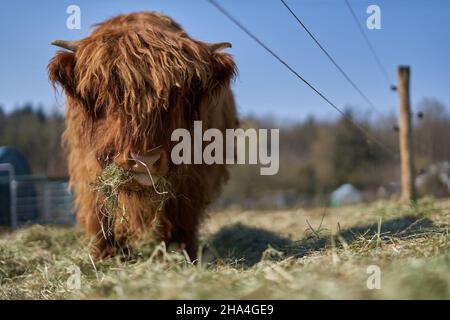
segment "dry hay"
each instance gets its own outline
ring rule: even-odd
[[[152,181],[155,181],[152,189],[146,190],[133,181],[134,174],[131,170],[127,170],[112,162],[106,166],[98,176],[94,185],[93,189],[99,192],[103,196],[98,199],[100,203],[100,213],[107,218],[107,229],[103,231],[104,235],[108,234],[112,235],[116,219],[120,214],[121,223],[126,222],[126,214],[127,208],[121,205],[119,198],[120,192],[126,188],[132,191],[139,192],[143,192],[150,198],[151,202],[155,204],[156,212],[160,212],[163,208],[166,201],[171,198],[175,197],[169,180],[163,177],[152,177],[150,170],[148,173]]]

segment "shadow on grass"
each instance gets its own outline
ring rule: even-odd
[[[283,259],[292,256],[301,257],[313,252],[322,250],[326,248],[330,241],[330,236],[312,232],[301,240],[295,241],[289,238],[282,237],[273,232],[263,229],[248,226],[238,223],[221,229],[217,233],[213,235],[209,242],[220,258],[227,260],[238,260],[240,265],[244,267],[249,267],[259,262],[263,254],[269,246],[283,253]],[[405,216],[383,222],[381,228],[381,235],[386,236],[394,236],[400,238],[413,235],[419,236],[431,228],[436,227],[429,218],[419,218],[416,216]],[[378,232],[378,223],[341,230],[337,235],[343,238],[349,246],[357,239],[362,236],[368,238],[374,235]]]

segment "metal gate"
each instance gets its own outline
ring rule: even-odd
[[[0,225],[8,225],[12,228],[27,224],[35,223],[46,224],[72,224],[76,221],[72,206],[72,195],[69,190],[67,180],[50,180],[44,176],[27,175],[25,176],[15,176],[14,169],[11,165],[7,164],[0,164]]]

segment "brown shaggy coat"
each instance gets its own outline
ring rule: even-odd
[[[75,52],[59,51],[49,64],[49,78],[55,84],[61,84],[67,98],[66,129],[64,135],[69,151],[69,164],[70,184],[75,194],[78,221],[84,226],[87,234],[92,240],[92,254],[98,259],[114,254],[118,248],[146,230],[153,229],[158,241],[183,244],[191,257],[195,257],[197,229],[208,204],[216,198],[228,177],[227,168],[223,165],[175,165],[169,161],[169,168],[165,177],[170,183],[174,197],[167,200],[161,209],[153,199],[153,188],[122,188],[119,196],[122,219],[116,219],[113,232],[105,233],[107,219],[101,209],[102,196],[93,186],[99,174],[112,160],[125,168],[130,165],[130,152],[141,153],[156,147],[163,147],[168,156],[176,142],[171,142],[170,137],[175,128],[184,128],[193,131],[193,120],[202,120],[204,129],[217,128],[224,132],[226,128],[236,128],[238,123],[234,101],[229,85],[235,73],[235,65],[230,55],[215,49],[206,43],[190,38],[176,22],[164,15],[150,12],[142,12],[115,17],[97,25],[90,36],[79,41],[79,46]]]

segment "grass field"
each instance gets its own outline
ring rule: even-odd
[[[87,244],[83,239],[82,231],[77,228],[65,228],[33,226],[0,235],[0,299],[119,298],[160,299],[375,299],[383,298],[416,299],[450,299],[450,201],[425,199],[413,206],[403,206],[395,202],[379,202],[339,208],[277,211],[227,211],[212,213],[202,228],[202,242],[218,257],[214,263],[190,263],[181,253],[167,253],[163,246],[152,248],[143,245],[136,260],[124,262],[114,259],[93,265],[88,256]],[[369,266],[378,266],[381,273],[381,288],[369,290],[367,284]],[[73,276],[78,267],[80,271],[80,289],[74,288]]]

